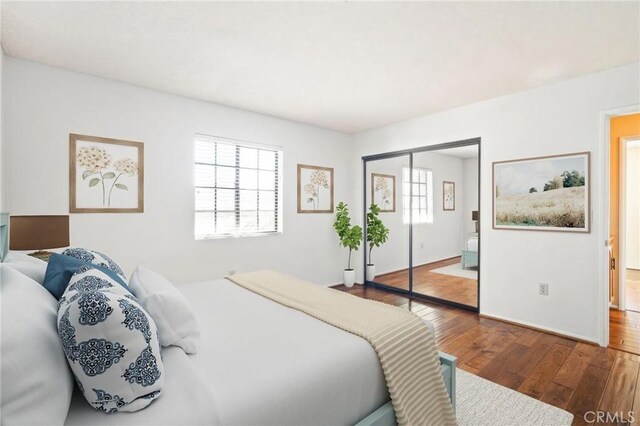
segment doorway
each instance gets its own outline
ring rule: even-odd
[[[480,179],[480,138],[473,139],[363,157],[364,224],[372,204],[379,208],[378,217],[388,229],[388,239],[384,244],[365,251],[364,259],[366,274],[365,285],[479,312],[480,237],[479,233]]]
[[[621,308],[640,314],[640,132],[637,136],[620,138],[621,166],[621,180],[620,191],[621,195],[620,212],[620,264]],[[637,120],[640,124],[640,113]]]
[[[611,116],[609,127],[609,263],[609,347],[640,354],[640,223],[640,129],[640,113]]]

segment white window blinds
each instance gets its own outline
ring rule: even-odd
[[[431,170],[418,168],[413,167],[413,174],[410,168],[406,167],[403,170],[403,222],[408,225],[411,221],[415,224],[422,223],[433,223],[433,175]],[[413,196],[413,203],[409,202]]]
[[[246,143],[220,138],[197,136],[195,143],[195,239],[201,239],[231,236],[255,235],[282,232],[281,208],[282,202],[280,198],[282,151],[276,148]]]

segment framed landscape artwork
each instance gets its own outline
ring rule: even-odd
[[[298,164],[297,169],[297,213],[333,213],[334,209],[334,168]]]
[[[140,213],[144,211],[144,145],[140,142],[127,141],[91,136],[70,134],[69,169],[69,213]]]
[[[397,178],[393,175],[387,175],[385,174],[371,173],[371,199],[373,203],[380,207],[380,212],[395,212],[396,198],[395,179]]]
[[[455,211],[455,182],[443,181],[443,211]]]
[[[577,153],[498,162],[493,162],[493,229],[508,229],[577,232],[590,233],[590,152]]]

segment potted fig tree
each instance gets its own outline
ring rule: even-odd
[[[369,248],[368,262],[366,266],[366,281],[372,281],[375,277],[375,265],[372,260],[372,251],[374,247],[379,247],[388,240],[389,230],[379,217],[380,207],[375,204],[371,204],[371,205],[367,214],[367,234],[366,238]]]
[[[340,202],[337,206],[336,220],[333,226],[340,240],[340,245],[349,249],[348,266],[344,271],[343,276],[344,285],[347,287],[352,287],[355,282],[355,272],[351,267],[351,257],[353,250],[357,251],[362,241],[363,237],[362,227],[355,225],[351,225],[348,207],[344,202]]]

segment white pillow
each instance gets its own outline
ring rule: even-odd
[[[172,283],[160,275],[150,270],[138,266],[131,277],[129,284],[130,289],[140,301],[155,321],[159,331],[160,342],[161,346],[180,346],[187,354],[195,354],[199,348],[200,332],[196,318],[186,298]]]
[[[58,314],[58,330],[67,359],[85,399],[96,409],[109,414],[120,411],[137,411],[144,408],[160,395],[164,380],[164,372],[156,326],[153,320],[131,293],[104,272],[88,265],[77,270],[60,300]]]
[[[2,262],[19,272],[27,276],[43,286],[47,266],[47,262],[28,255],[25,253],[15,252],[11,251]]]
[[[56,327],[57,301],[44,287],[28,277],[2,263],[0,267],[0,292],[2,319],[1,342],[1,372],[0,422],[4,425],[25,424],[64,424],[68,412],[73,388],[73,379],[68,367]]]

